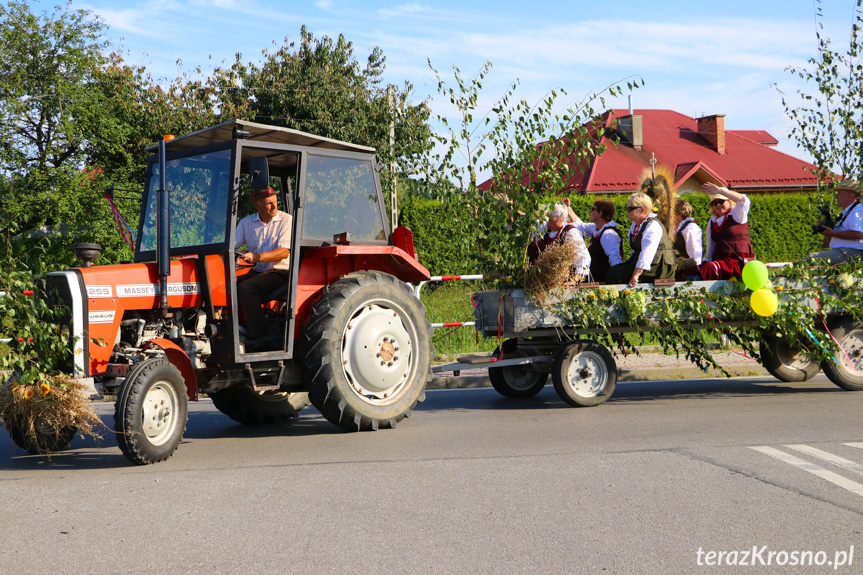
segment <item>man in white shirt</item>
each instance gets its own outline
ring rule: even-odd
[[[837,202],[842,210],[834,228],[823,226],[821,233],[824,237],[824,245],[830,249],[814,253],[808,255],[806,259],[826,259],[833,263],[843,262],[855,258],[863,257],[863,207],[860,202],[860,187],[858,183],[850,180],[844,180],[836,186],[836,194]]]
[[[272,292],[290,281],[290,258],[292,216],[278,209],[277,193],[271,188],[256,191],[251,198],[258,212],[242,219],[237,226],[235,248],[238,249],[244,245],[249,249],[239,258],[243,263],[255,265],[254,270],[238,280],[237,289],[238,299],[245,318],[247,338],[245,348],[247,352],[260,350],[274,343],[266,341],[267,332],[262,304],[268,301]]]

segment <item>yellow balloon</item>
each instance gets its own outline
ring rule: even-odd
[[[761,316],[770,316],[776,312],[779,304],[777,296],[771,290],[765,289],[757,289],[751,295],[750,304],[754,312]]]

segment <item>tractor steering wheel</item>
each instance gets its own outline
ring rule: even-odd
[[[240,252],[242,251],[234,250],[235,260],[235,270],[239,270],[247,268],[254,267],[254,264],[247,264],[241,259],[245,252]]]

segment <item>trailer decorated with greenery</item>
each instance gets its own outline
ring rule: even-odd
[[[702,367],[714,367],[726,373],[710,354],[710,343],[720,340],[759,360],[769,373],[783,381],[805,381],[822,370],[832,382],[848,390],[863,390],[863,264],[857,263],[802,262],[785,266],[770,274],[761,262],[750,262],[744,269],[743,280],[668,282],[636,286],[587,284],[560,287],[545,291],[514,289],[473,293],[476,328],[486,338],[498,338],[499,348],[490,356],[464,356],[458,362],[434,368],[437,372],[487,367],[491,384],[506,397],[528,397],[540,392],[550,373],[555,389],[563,400],[575,406],[601,405],[613,394],[617,379],[616,353],[636,351],[640,343],[660,344],[665,352],[680,355]]]

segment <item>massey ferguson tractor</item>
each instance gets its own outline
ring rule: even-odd
[[[46,280],[65,308],[74,349],[70,362],[71,376],[91,381],[97,390],[115,396],[115,432],[122,453],[135,464],[149,464],[169,459],[182,439],[187,419],[187,403],[206,393],[220,411],[243,425],[276,423],[294,417],[311,402],[326,419],[348,432],[394,427],[423,399],[433,352],[425,310],[406,283],[427,280],[430,272],[415,259],[410,231],[404,228],[389,229],[373,149],[283,128],[242,121],[233,121],[158,143],[148,164],[133,263],[97,266],[86,260],[83,267],[50,273]],[[289,283],[274,291],[266,307],[267,331],[277,343],[269,351],[245,350],[245,321],[237,299],[237,277],[249,271],[238,264],[234,235],[239,219],[253,211],[250,192],[269,186],[278,192],[279,208],[293,216]],[[64,449],[77,430],[45,427],[33,443],[22,433],[11,433],[18,446],[34,453]]]

